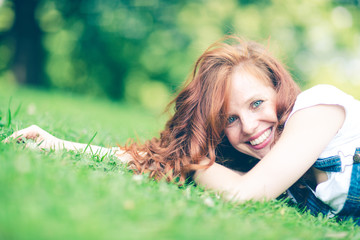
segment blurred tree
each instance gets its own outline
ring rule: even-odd
[[[186,1],[175,0],[171,1],[161,0],[134,0],[112,1],[108,0],[98,1],[94,0],[80,1],[48,0],[41,3],[38,12],[38,17],[41,27],[46,33],[44,39],[45,46],[49,56],[46,65],[46,71],[52,84],[58,87],[83,92],[90,92],[111,97],[113,99],[120,99],[124,97],[126,86],[131,80],[138,83],[152,81],[162,82],[173,86],[178,85],[168,75],[173,60],[179,61],[177,56],[186,42],[186,36],[176,31],[176,20],[177,12]],[[140,80],[128,78],[136,75],[145,77]],[[166,57],[173,54],[173,58]],[[138,85],[138,89],[142,87]]]
[[[306,1],[299,3],[295,1],[233,0],[95,0],[0,0],[0,36],[12,35],[7,42],[0,39],[0,74],[12,61],[14,74],[20,82],[43,85],[48,83],[52,87],[105,96],[115,99],[135,100],[150,108],[161,108],[168,100],[169,96],[187,77],[195,60],[207,46],[227,34],[235,34],[266,44],[288,66],[298,83],[304,87],[324,82],[347,87],[352,93],[360,89],[360,32],[360,9],[358,0]],[[12,12],[15,16],[15,23],[11,24]],[[9,49],[15,49],[13,55]]]
[[[18,82],[24,84],[43,86],[47,84],[44,76],[44,57],[45,55],[42,43],[42,36],[43,34],[35,17],[35,12],[38,6],[39,2],[38,0],[13,0],[13,7],[15,15],[15,20],[11,29],[8,33],[13,42],[14,54],[11,66]]]

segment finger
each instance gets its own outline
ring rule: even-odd
[[[23,142],[23,139],[31,139],[35,140],[39,137],[39,133],[34,129],[32,127],[28,127],[28,128],[23,129],[15,132],[4,140],[4,142],[9,143],[11,140],[16,139],[18,143],[21,142]]]
[[[3,140],[4,143],[8,143],[14,139],[18,137],[18,132],[14,132],[14,133]]]
[[[2,142],[5,143],[9,143],[9,141],[10,137],[5,138]]]
[[[12,134],[12,135],[8,137],[1,142],[5,143],[9,143],[15,141],[16,138],[16,142],[19,143],[24,143],[24,138],[23,140],[22,135],[16,134]]]

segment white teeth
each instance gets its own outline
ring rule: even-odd
[[[251,141],[250,140],[250,144],[254,146],[255,145],[261,144],[263,142],[269,137],[271,133],[271,129],[269,129],[266,131],[260,136],[258,138]]]

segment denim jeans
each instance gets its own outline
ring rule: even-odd
[[[340,212],[334,215],[331,208],[326,204],[316,197],[314,191],[303,180],[299,180],[296,184],[289,188],[288,193],[294,198],[296,203],[302,208],[308,211],[312,214],[316,216],[320,213],[326,216],[332,217],[336,217],[339,221],[346,220],[352,218],[357,225],[360,225],[360,156],[360,148],[357,148],[353,157],[353,166],[351,176],[350,185],[347,198],[343,207]],[[340,156],[327,157],[329,158],[318,159],[313,166],[314,167],[320,170],[330,172],[341,172],[341,161]]]

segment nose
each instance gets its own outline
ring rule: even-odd
[[[258,126],[259,122],[253,114],[245,114],[247,115],[243,115],[240,117],[241,125],[241,129],[243,134],[246,135],[251,135],[255,133]]]

